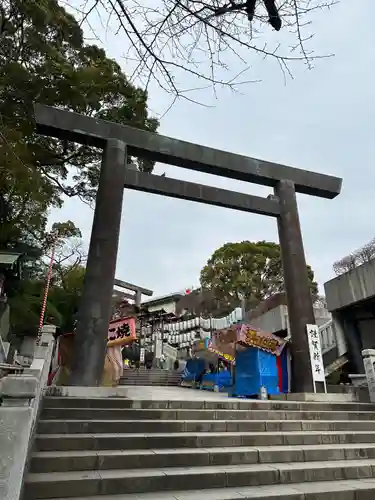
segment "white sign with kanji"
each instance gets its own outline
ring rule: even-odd
[[[308,338],[310,357],[311,365],[314,384],[317,382],[325,382],[325,376],[320,336],[318,325],[306,324]]]
[[[144,364],[145,358],[145,350],[146,349],[142,348],[140,350],[140,364]]]

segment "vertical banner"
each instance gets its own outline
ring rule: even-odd
[[[156,338],[154,344],[154,354],[156,359],[160,359],[162,357],[163,351],[162,353],[163,347],[163,341],[158,338]]]
[[[307,324],[306,326],[308,339],[310,358],[314,388],[315,393],[316,391],[316,382],[324,382],[325,392],[327,392],[326,387],[325,375],[324,368],[320,337],[319,329],[317,325]]]

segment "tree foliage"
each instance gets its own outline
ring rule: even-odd
[[[237,83],[244,83],[244,73],[251,67],[254,56],[271,59],[277,62],[284,72],[291,74],[290,64],[294,61],[302,61],[310,68],[318,56],[311,50],[310,40],[313,35],[310,24],[313,15],[316,11],[329,8],[335,4],[335,0],[213,0],[87,0],[76,9],[82,22],[87,22],[89,29],[99,19],[103,27],[110,26],[115,34],[124,34],[126,55],[134,69],[133,76],[139,78],[145,85],[154,78],[161,87],[177,96],[188,96],[189,89],[179,81],[179,77],[191,76],[199,81],[198,86],[225,85],[235,89]],[[269,29],[282,30],[283,35],[279,37],[269,36]],[[69,0],[64,1],[74,9],[74,3]],[[237,74],[232,64],[239,65]],[[197,84],[191,86],[196,90]],[[97,37],[101,34],[94,32]]]
[[[149,116],[147,108],[147,92],[130,84],[117,62],[106,57],[105,51],[94,45],[85,44],[80,26],[73,16],[65,11],[56,0],[6,0],[0,4],[0,216],[2,220],[0,240],[2,244],[19,239],[21,233],[26,233],[34,239],[41,239],[45,230],[49,207],[61,207],[64,196],[79,196],[83,201],[91,202],[97,189],[101,151],[94,148],[61,141],[36,134],[33,115],[33,103],[38,102],[78,112],[93,117],[101,118],[153,131],[157,130],[158,122]],[[150,162],[138,160],[139,169],[151,171],[153,166]]]
[[[238,306],[244,301],[248,307],[253,308],[263,300],[284,291],[284,282],[281,258],[280,246],[272,242],[262,241],[256,242],[245,241],[237,243],[227,243],[215,251],[201,271],[200,280],[202,288],[211,292],[224,303],[230,304],[234,307]],[[315,300],[318,294],[317,284],[314,280],[314,274],[310,266],[307,266],[313,300]]]
[[[77,238],[69,238],[60,242],[55,253],[49,292],[47,300],[45,318],[51,321],[67,333],[72,330],[74,321],[79,305],[84,278],[86,257],[81,240]],[[41,310],[48,271],[50,254],[36,261],[28,277],[18,282],[9,295],[9,302],[11,314],[11,340],[16,347],[24,335],[35,335],[38,330]]]
[[[53,248],[57,249],[46,313],[56,324],[66,330],[71,328],[74,315],[77,310],[84,276],[84,256],[73,238],[80,238],[80,232],[71,221],[53,224],[51,231],[46,230],[49,211],[52,207],[61,207],[65,196],[77,196],[90,203],[96,194],[102,152],[97,149],[41,136],[36,133],[33,114],[33,103],[39,102],[84,114],[91,117],[106,119],[155,132],[159,123],[148,114],[146,92],[130,83],[118,64],[106,56],[105,51],[94,45],[85,44],[79,23],[55,0],[4,0],[0,5],[0,250],[15,250],[34,253],[35,260],[27,279],[14,279],[8,288],[11,311],[12,337],[37,332],[48,267],[48,259]],[[141,170],[152,171],[153,164],[146,160],[131,158]]]

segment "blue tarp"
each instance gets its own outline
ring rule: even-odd
[[[205,368],[205,362],[203,359],[195,358],[196,359],[191,359],[187,361],[185,371],[182,376],[183,380],[188,382],[193,381],[195,381],[203,372]]]
[[[202,388],[208,390],[214,390],[215,386],[217,386],[219,390],[223,390],[227,388],[232,386],[232,377],[230,371],[226,370],[217,373],[205,373],[202,378]],[[187,362],[185,371],[182,376],[183,382],[193,382],[197,380],[202,374],[205,369],[206,365],[205,360],[197,358],[195,359],[191,359]]]
[[[243,351],[238,351],[236,357],[236,364],[235,383],[232,391],[233,395],[245,397],[258,395],[261,387],[264,386],[267,390],[268,394],[275,395],[280,393],[278,386],[278,374],[276,356],[272,354],[259,349],[251,347]]]
[[[202,388],[208,390],[214,390],[215,386],[221,391],[222,391],[232,386],[233,382],[232,381],[232,377],[230,371],[225,370],[218,373],[208,373],[204,375],[202,382]]]

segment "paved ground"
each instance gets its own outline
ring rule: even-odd
[[[129,386],[124,388],[126,397],[133,400],[153,400],[196,401],[196,400],[203,401],[238,401],[238,398],[228,398],[227,394],[221,393],[215,393],[203,390],[199,390],[187,388],[177,387],[140,386]]]
[[[225,393],[215,393],[210,391],[179,387],[139,386],[124,386],[116,388],[123,390],[122,395],[132,400],[149,400],[188,401],[233,401],[238,402],[240,398],[231,398]],[[328,402],[349,402],[353,401],[350,394],[310,394],[289,394],[286,399],[293,401]]]
[[[167,401],[233,401],[238,402],[239,398],[229,398],[226,393],[215,393],[207,391],[188,388],[161,386],[120,386],[112,388],[110,387],[85,387],[66,386],[62,387],[48,387],[47,395],[90,398],[122,397],[133,400],[140,401],[144,400]],[[292,401],[328,402],[351,402],[355,401],[352,394],[289,394],[285,398]],[[284,395],[281,399],[285,399]]]
[[[75,397],[124,397],[132,400],[181,401],[238,401],[238,398],[228,398],[227,394],[223,393],[216,393],[188,388],[161,386],[119,386],[114,388],[108,387],[85,387],[66,386],[62,387],[51,387],[47,389],[47,395]]]

